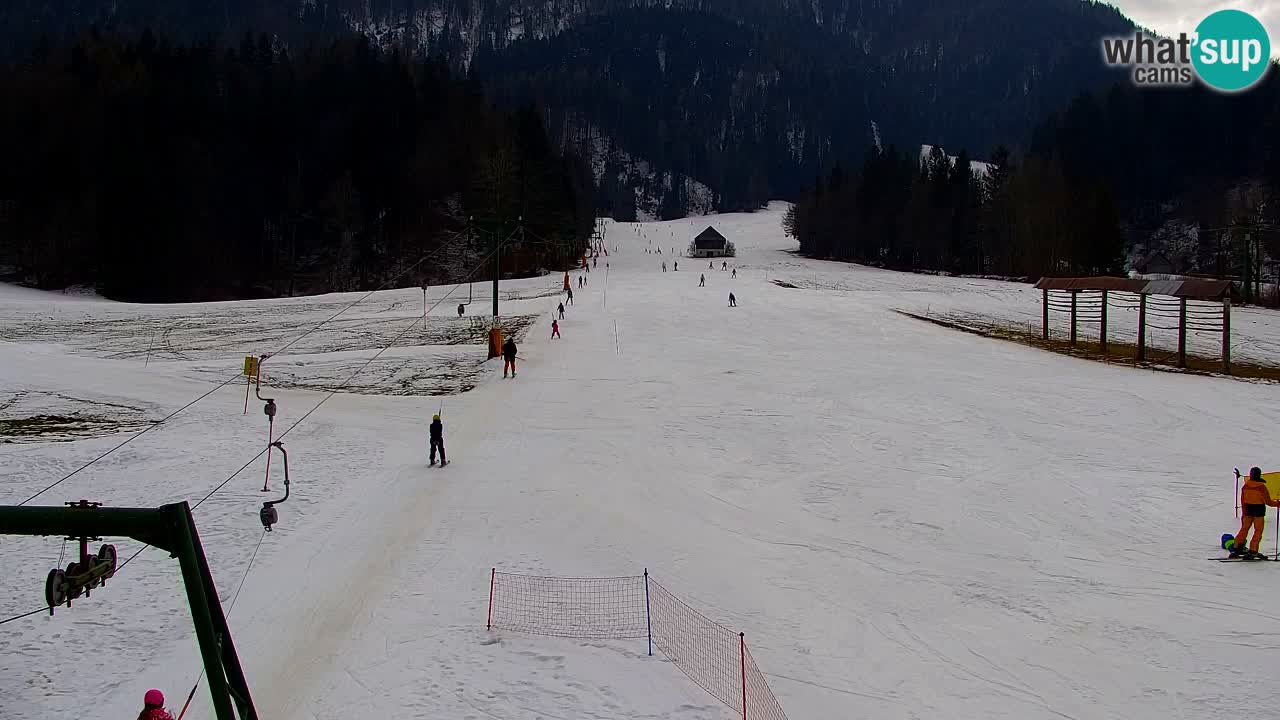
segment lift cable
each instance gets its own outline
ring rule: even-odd
[[[161,425],[241,377],[243,373],[237,373],[200,396],[151,425],[114,446],[21,502],[18,506],[23,506],[120,449],[129,443]],[[423,257],[374,289],[369,291],[356,300],[295,338],[270,356],[279,355],[291,347],[365,300],[373,294],[382,290],[442,252],[450,243],[463,233],[457,231],[451,239],[443,244],[433,252]]]
[[[276,437],[277,442],[295,429],[312,414],[347,386],[371,364],[417,326],[419,320],[415,317],[412,323],[394,337],[391,341],[363,363],[340,384],[329,391],[325,396],[281,434]],[[231,481],[270,450],[270,445],[257,453],[192,506],[193,511],[199,507]],[[495,249],[455,285],[454,289],[458,288],[483,267],[486,262],[499,250]],[[433,310],[450,296],[446,294],[427,310]]]

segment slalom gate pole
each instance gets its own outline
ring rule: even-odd
[[[742,712],[743,720],[747,720],[747,691],[746,680],[745,657],[745,634],[740,631],[740,655],[741,669],[742,691]]]
[[[651,617],[650,604],[649,581],[649,576],[646,568],[644,571],[644,575],[646,602],[646,620],[648,639],[648,655],[652,657],[652,640]]]
[[[1235,493],[1235,515],[1236,519],[1240,519],[1240,509],[1239,499],[1240,495],[1239,491],[1239,487],[1241,475],[1237,467],[1234,469],[1236,482]]]
[[[492,626],[492,612],[494,588],[496,577],[496,568],[491,568],[491,582],[488,607],[488,615],[486,627],[487,630],[491,630]]]

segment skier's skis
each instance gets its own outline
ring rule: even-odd
[[[1271,561],[1277,561],[1276,557],[1264,555],[1262,555],[1255,557],[1246,557],[1208,558],[1206,559],[1222,562],[1248,562]]]

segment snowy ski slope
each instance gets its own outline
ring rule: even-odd
[[[229,617],[261,717],[275,720],[349,718],[616,718],[727,719],[735,716],[641,643],[563,640],[484,631],[489,568],[554,575],[632,575],[647,567],[694,608],[747,634],[753,654],[792,720],[839,718],[1183,719],[1280,716],[1280,691],[1264,679],[1280,638],[1276,566],[1211,563],[1219,533],[1234,530],[1231,467],[1280,468],[1272,430],[1280,420],[1278,386],[1107,366],[957,332],[896,314],[893,309],[1036,318],[1037,298],[1028,285],[896,273],[796,258],[780,228],[781,204],[766,212],[639,225],[608,223],[606,243],[619,249],[592,271],[561,326],[563,340],[549,340],[558,277],[503,283],[503,315],[528,317],[519,378],[504,381],[449,296],[422,327],[419,289],[379,292],[267,364],[267,394],[278,399],[277,430],[288,427],[383,345],[416,323],[355,385],[362,393],[337,395],[286,436],[295,493],[254,559],[264,461],[254,463],[196,510],[196,521],[225,605],[241,590]],[[139,306],[5,288],[0,295],[0,419],[47,414],[155,421],[238,372],[243,354],[272,352],[358,295],[186,306]],[[0,719],[135,717],[147,687],[163,688],[176,714],[200,669],[176,562],[150,549],[75,607],[0,625]],[[267,424],[256,399],[243,415],[244,385],[234,382],[39,498],[38,505],[85,498],[123,506],[201,499],[262,448]],[[16,504],[124,438],[110,430],[98,437],[0,443],[0,502]],[[0,538],[0,619],[40,606],[45,575],[60,559],[61,539]],[[690,258],[665,275],[658,265],[709,223],[736,243],[738,278]],[[1246,310],[1235,319],[1245,353],[1276,362],[1280,315]],[[450,467],[426,469],[426,422],[442,407]],[[203,685],[187,718],[213,717]],[[469,316],[487,312],[487,286],[477,285]],[[123,558],[139,546],[117,540]]]

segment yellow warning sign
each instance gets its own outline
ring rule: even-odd
[[[251,356],[246,356],[244,360],[244,368],[243,372],[244,376],[251,377],[255,376],[257,374],[258,366],[258,358]]]
[[[1270,472],[1268,473],[1263,473],[1262,478],[1267,487],[1272,499],[1280,499],[1280,472]]]

